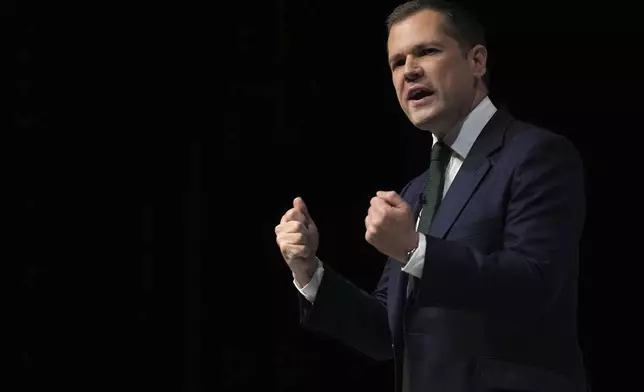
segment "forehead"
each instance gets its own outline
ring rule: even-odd
[[[390,55],[407,52],[413,47],[419,44],[430,41],[435,41],[445,45],[449,44],[450,38],[446,33],[444,16],[438,12],[431,10],[422,10],[394,24],[390,30],[387,43],[388,51]]]

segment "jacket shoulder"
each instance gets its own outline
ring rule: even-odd
[[[575,159],[579,159],[579,151],[570,139],[563,135],[543,127],[524,121],[514,119],[507,128],[504,143],[504,147],[505,153],[515,156],[518,160],[522,160],[535,153],[553,148],[559,151],[571,154]]]

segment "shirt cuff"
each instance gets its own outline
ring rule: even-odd
[[[402,271],[407,273],[420,279],[422,275],[424,265],[426,249],[426,239],[423,233],[419,233],[419,242],[417,248],[411,256],[409,260],[402,269]]]
[[[298,290],[309,302],[313,303],[316,297],[318,289],[324,273],[323,263],[317,258],[318,265],[317,269],[310,281],[303,287],[300,286],[294,278],[293,283]]]

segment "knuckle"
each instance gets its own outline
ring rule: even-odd
[[[383,217],[379,214],[376,215],[374,215],[371,220],[371,224],[376,227],[380,225],[382,222]]]
[[[306,230],[304,225],[303,222],[299,221],[295,221],[294,224],[295,229],[298,233],[302,233]]]

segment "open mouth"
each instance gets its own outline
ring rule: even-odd
[[[418,86],[420,87],[415,87],[409,90],[407,97],[408,100],[412,102],[419,102],[432,95],[433,95],[433,91],[428,88],[423,86]]]

